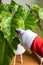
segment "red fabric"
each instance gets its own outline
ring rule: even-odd
[[[38,53],[42,58],[43,56],[43,40],[40,40],[42,39],[38,36],[37,35],[33,42],[31,48],[32,51]]]

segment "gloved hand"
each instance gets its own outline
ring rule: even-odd
[[[19,34],[17,34],[19,39],[20,39],[22,46],[26,49],[30,50],[32,43],[34,39],[37,35],[37,34],[28,29],[29,30],[24,31],[26,30],[20,29],[16,29],[18,33]]]

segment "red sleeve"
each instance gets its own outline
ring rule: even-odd
[[[41,56],[43,57],[43,40],[41,40],[39,36],[36,36],[36,37],[33,42],[31,48],[32,51],[37,53]]]

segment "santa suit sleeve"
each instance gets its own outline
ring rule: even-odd
[[[42,39],[38,36],[37,35],[33,41],[32,46],[31,44],[31,49],[32,51],[37,53],[38,54],[42,57],[43,57],[43,40],[40,40]]]

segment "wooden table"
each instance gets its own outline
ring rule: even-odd
[[[40,61],[34,54],[30,55],[29,54],[25,52],[23,55],[23,64],[20,63],[20,56],[17,56],[16,65],[39,65]],[[12,61],[10,65],[13,65],[13,61]]]

